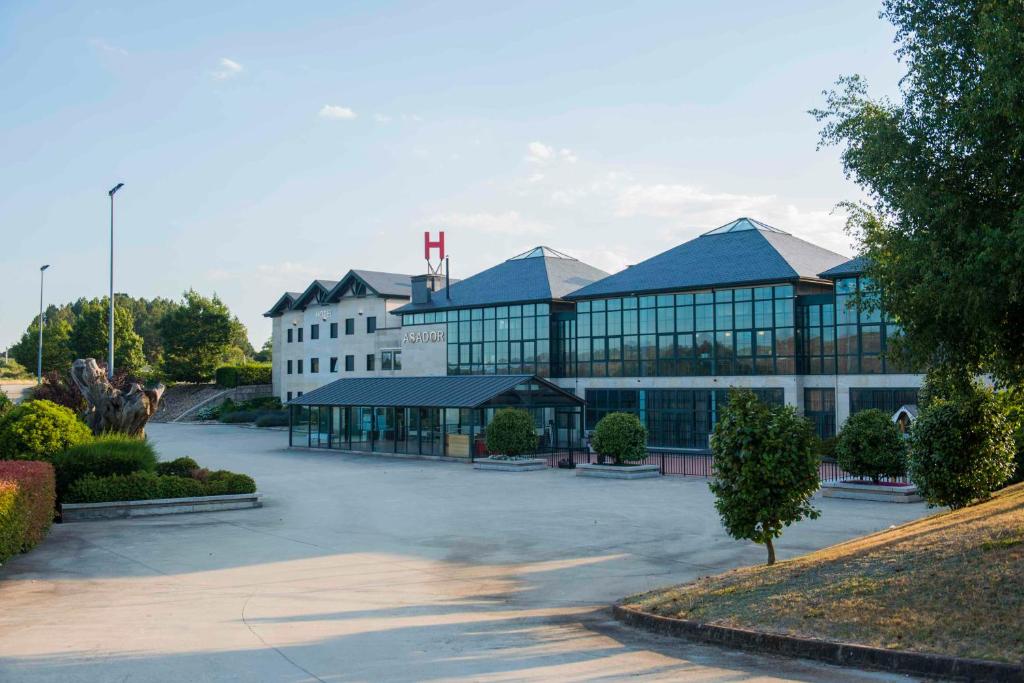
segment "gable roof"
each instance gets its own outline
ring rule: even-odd
[[[411,298],[411,276],[407,274],[391,273],[376,271],[354,269],[347,272],[329,293],[328,301],[337,301],[346,290],[356,282],[363,284],[369,291],[379,296],[389,298]]]
[[[326,297],[334,287],[338,284],[337,281],[324,280],[316,279],[306,289],[293,303],[291,307],[292,310],[303,309],[315,298],[319,300]]]
[[[582,399],[549,382],[531,375],[456,375],[450,376],[396,377],[372,377],[340,379],[306,393],[290,401],[288,405],[324,405],[347,406],[475,408],[491,402],[528,405],[554,404],[579,405],[583,403]]]
[[[818,273],[846,261],[847,257],[809,243],[781,230],[749,218],[740,218],[597,282],[572,292],[567,298],[574,299],[620,294],[672,291],[804,279],[819,279]]]
[[[269,310],[262,315],[265,317],[275,317],[282,314],[286,310],[290,309],[295,300],[297,300],[302,294],[298,292],[285,292]]]
[[[853,276],[863,273],[869,264],[868,258],[859,255],[858,257],[848,260],[834,267],[824,271],[819,274],[821,278],[833,279],[842,277]]]
[[[393,313],[405,313],[477,306],[483,306],[562,299],[571,292],[608,276],[605,272],[550,248],[541,246],[529,250],[491,268],[432,293],[430,302],[422,304],[411,303],[396,309]]]

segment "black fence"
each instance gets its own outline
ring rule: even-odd
[[[655,451],[650,451],[646,459],[639,464],[657,465],[662,475],[709,477],[713,476],[713,456],[708,453],[691,453],[675,451]],[[588,449],[578,448],[570,448],[551,451],[537,454],[538,458],[545,459],[549,467],[574,467],[579,464],[596,463],[598,459],[596,454],[591,453]],[[827,458],[821,460],[819,467],[819,478],[824,481],[855,478],[841,468],[835,459]],[[907,483],[906,476],[893,478],[883,477],[881,481]]]

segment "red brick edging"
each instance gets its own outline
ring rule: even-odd
[[[1024,665],[956,657],[943,655],[902,651],[760,632],[751,630],[704,624],[699,622],[654,615],[620,605],[612,605],[612,612],[616,619],[626,624],[666,635],[685,638],[742,650],[749,650],[815,660],[842,666],[862,667],[939,678],[979,681],[1024,682]]]

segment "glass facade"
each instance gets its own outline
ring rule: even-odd
[[[782,284],[771,286],[719,289],[697,292],[587,300],[578,302],[576,308],[576,375],[582,377],[692,376],[792,374],[796,373],[795,302],[793,285]]]
[[[813,424],[817,435],[823,439],[834,437],[836,432],[835,390],[831,388],[805,388],[804,393],[804,414]]]
[[[835,346],[837,373],[842,374],[904,373],[912,371],[897,358],[888,357],[890,341],[901,334],[899,325],[877,306],[878,294],[869,278],[861,277],[839,278],[835,283]],[[858,297],[862,305],[857,305]]]
[[[445,324],[447,345],[447,374],[531,374],[542,377],[552,377],[551,346],[552,326],[550,305],[546,303],[512,305],[462,309],[403,315],[403,326]]]
[[[919,394],[918,388],[850,388],[850,415],[867,409],[878,409],[892,416],[902,405],[917,405]]]
[[[587,389],[585,393],[586,403],[586,430],[592,431],[600,419],[611,412],[624,412],[636,414],[648,429],[648,446],[652,448],[690,449],[705,451],[710,447],[709,438],[717,421],[718,412],[728,401],[729,389]],[[784,390],[780,388],[753,389],[759,399],[771,405],[782,405],[784,401]]]

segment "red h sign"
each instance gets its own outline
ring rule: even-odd
[[[425,231],[424,236],[424,252],[425,258],[429,263],[431,250],[436,248],[439,253],[439,259],[444,261],[445,255],[445,250],[444,241],[445,235],[444,231],[439,231],[439,236],[436,241],[432,241],[430,235],[430,231]]]

